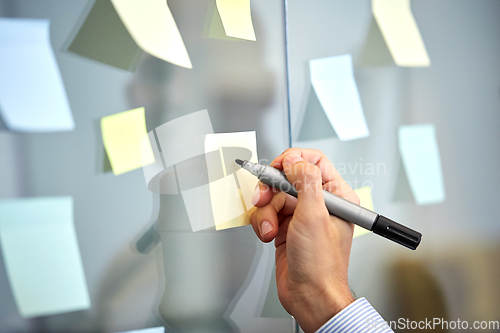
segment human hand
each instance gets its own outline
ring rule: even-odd
[[[359,199],[355,193],[339,174],[333,165],[322,152],[316,150],[292,148],[285,151],[271,163],[273,167],[284,170],[288,179],[298,191],[298,199],[284,193],[274,191],[260,182],[254,197],[254,204],[257,208],[250,219],[256,235],[264,242],[275,240],[276,278],[279,299],[286,311],[295,317],[304,332],[314,332],[341,310],[354,301],[348,285],[348,268],[354,225],[339,218],[329,215],[323,199],[323,189],[359,205]]]

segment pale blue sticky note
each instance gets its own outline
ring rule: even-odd
[[[122,332],[119,333],[163,333],[165,332],[165,328],[163,327],[156,327],[152,328],[142,329],[137,330]]]
[[[10,284],[18,309],[22,316],[29,317],[62,313],[90,308],[90,302],[84,272],[73,221],[73,197],[40,197],[36,198],[13,199],[0,201],[0,242]]]
[[[11,130],[25,132],[69,131],[74,129],[74,123],[62,78],[50,42],[50,20],[37,19],[0,18],[0,112],[7,127]]]
[[[420,124],[416,125],[405,125],[399,127],[399,148],[403,163],[413,195],[418,205],[422,205],[439,203],[445,201],[445,191],[440,158],[439,150],[436,138],[435,128],[433,124]]]
[[[353,73],[352,56],[350,55],[337,56],[310,60],[310,72],[311,82],[324,111],[340,140],[349,140],[367,137],[369,133],[362,107],[360,98]]]

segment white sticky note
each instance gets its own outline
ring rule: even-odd
[[[395,63],[399,66],[412,67],[423,67],[430,66],[430,60],[428,55],[422,38],[411,10],[410,0],[372,0],[372,11]]]
[[[160,154],[153,131],[150,131],[147,136],[144,136],[140,143],[141,159],[143,167],[144,176],[149,189],[151,190],[150,185],[149,185],[154,176],[155,176],[164,170],[164,169]],[[154,157],[154,163],[148,163],[151,159],[151,150]]]
[[[69,197],[41,197],[37,198],[13,199],[0,201],[0,241],[9,280],[19,311],[23,317],[30,317],[57,314],[72,311],[82,310],[90,308],[90,302],[84,272],[73,221],[73,199]]]
[[[433,124],[419,124],[417,125],[405,125],[399,127],[399,149],[410,187],[417,204],[422,205],[439,203],[445,201],[445,191],[441,164],[439,150],[436,137],[435,128]]]
[[[364,115],[359,94],[354,77],[351,55],[343,55],[339,56],[310,60],[310,70],[311,82],[323,109],[340,140],[349,140],[367,137],[369,132]]]
[[[216,0],[217,7],[226,35],[232,37],[254,41],[256,40],[255,34],[252,21],[251,14],[250,0]]]
[[[146,52],[158,58],[182,67],[193,68],[185,46],[171,12],[165,0],[111,0],[118,14],[135,42]]]
[[[143,167],[143,171],[147,187],[152,192],[162,194],[177,194],[178,192],[175,172],[173,166],[165,168],[163,164],[161,154],[159,151],[158,146],[152,130],[146,135],[141,142],[141,155]],[[147,163],[150,159],[150,152],[151,148],[154,156],[154,163],[148,165]]]
[[[374,211],[373,200],[372,201],[371,188],[369,187],[364,187],[354,190],[355,192],[358,196],[360,200],[360,206],[361,206],[368,209],[372,211]],[[355,225],[353,238],[359,237],[359,236],[370,233],[370,231],[364,228]]]
[[[154,328],[150,328],[135,330],[123,332],[118,332],[121,333],[163,333],[165,332],[165,328],[163,327],[152,327]]]
[[[166,167],[170,166],[205,153],[205,135],[214,133],[207,109],[197,112],[191,113],[168,122],[156,128],[156,131]]]
[[[31,132],[72,131],[75,126],[64,85],[50,41],[50,20],[37,19],[0,18],[0,112],[7,127],[14,131]]]

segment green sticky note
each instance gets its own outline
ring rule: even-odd
[[[149,138],[147,134],[144,107],[135,109],[119,113],[101,118],[101,128],[103,143],[111,165],[114,174],[117,175],[154,163],[155,159]]]
[[[143,52],[137,45],[129,33],[119,17],[110,0],[96,0],[88,15],[74,37],[67,50],[71,52],[96,61],[122,69],[129,71],[134,72],[141,56]]]
[[[439,151],[435,132],[435,128],[433,124],[420,124],[416,125],[410,125],[400,126],[399,131],[399,149],[408,180],[414,197],[418,205],[422,205],[439,203],[445,201],[445,191]]]
[[[12,199],[0,201],[0,241],[9,280],[18,309],[22,316],[29,317],[55,314],[91,308],[84,272],[73,221],[73,197],[42,197],[37,198]]]

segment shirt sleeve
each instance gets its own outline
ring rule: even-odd
[[[379,314],[365,298],[360,298],[352,303],[337,314],[316,331],[316,333],[388,333],[393,331]]]

